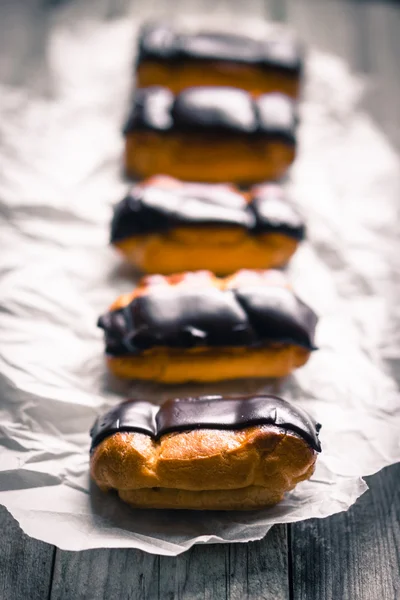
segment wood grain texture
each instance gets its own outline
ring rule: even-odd
[[[352,69],[359,70],[358,58],[360,54],[359,49],[361,32],[359,26],[359,18],[360,8],[358,3],[344,0],[284,0],[286,7],[286,20],[298,33],[305,43],[326,52],[331,52],[344,59]]]
[[[291,547],[293,586],[293,600],[399,600],[400,593],[400,465],[395,465],[368,479],[371,489],[346,513],[341,513],[328,519],[317,520],[315,519],[295,524],[291,527]]]
[[[222,598],[229,600],[289,600],[289,585],[287,560],[286,527],[277,525],[264,541],[245,544],[196,546],[184,554],[174,558],[154,556],[135,550],[94,550],[76,553],[57,550],[50,600],[62,600],[72,598],[76,600],[98,600],[102,598],[121,598],[132,600],[210,600]]]
[[[400,151],[400,106],[399,102],[400,90],[400,70],[399,66],[400,60],[400,4],[396,2],[364,2],[362,8],[363,44],[362,48],[363,66],[370,77],[371,89],[366,98],[365,106],[375,119],[394,145]]]
[[[400,93],[399,63],[400,59],[400,2],[361,0],[284,0],[287,20],[299,33],[305,41],[321,49],[335,54],[344,59],[355,72],[365,76],[367,88],[363,101],[363,106],[375,120],[395,147],[400,150],[400,106],[398,100]]]
[[[0,507],[0,600],[42,600],[48,597],[51,584],[53,559],[55,551],[53,546],[33,539],[24,534],[17,523],[3,506]]]

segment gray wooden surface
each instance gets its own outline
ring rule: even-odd
[[[77,553],[61,551],[49,545],[27,537],[4,508],[0,508],[0,600],[68,600],[135,599],[324,600],[400,600],[400,464],[367,479],[371,489],[349,511],[324,520],[313,520],[288,526],[276,526],[264,541],[241,545],[198,546],[178,558],[157,557],[133,550],[94,550]],[[249,13],[293,24],[305,40],[346,59],[353,69],[371,76],[372,86],[364,104],[394,144],[400,149],[400,3],[366,0],[236,0],[138,0],[134,3],[137,14],[150,16],[155,11],[200,9],[209,12],[223,10],[244,12],[244,5]],[[28,79],[33,87],[44,85],[44,44],[52,16],[70,2],[81,3],[83,11],[92,10],[112,18],[127,9],[130,0],[0,0],[0,19],[3,23],[0,41],[0,77],[13,85],[24,85]],[[30,33],[32,24],[44,34],[33,38]],[[1,58],[12,52],[15,68]],[[34,54],[38,58],[34,64],[25,58]]]

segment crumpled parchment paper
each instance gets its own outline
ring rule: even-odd
[[[1,87],[0,150],[1,274],[0,335],[1,432],[0,441],[0,499],[29,535],[69,550],[103,547],[133,547],[154,553],[175,556],[197,543],[241,542],[262,538],[273,524],[326,516],[348,509],[367,488],[362,478],[400,459],[400,395],[394,375],[400,354],[399,272],[400,268],[399,202],[400,194],[399,159],[375,126],[358,108],[362,85],[338,59],[312,50],[308,56],[306,89],[301,109],[300,152],[288,182],[289,192],[308,222],[308,238],[290,265],[289,276],[298,294],[320,314],[316,351],[307,365],[285,381],[264,386],[300,404],[322,423],[323,452],[312,480],[299,485],[281,504],[268,510],[240,513],[131,510],[111,494],[105,495],[88,482],[89,429],[98,413],[133,393],[159,401],[169,396],[187,393],[188,386],[166,390],[156,385],[119,383],[107,374],[103,359],[103,341],[95,322],[115,296],[132,288],[135,276],[108,247],[108,228],[112,206],[127,190],[120,171],[122,143],[120,129],[128,107],[134,27],[129,17],[106,21],[54,19],[46,44],[47,93],[28,92],[22,85]],[[214,386],[190,386],[191,393],[252,391],[262,387],[258,382],[224,383]]]

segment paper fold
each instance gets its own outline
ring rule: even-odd
[[[400,356],[400,290],[396,280],[400,265],[399,207],[400,183],[399,158],[367,116],[358,107],[362,86],[339,59],[311,50],[307,65],[307,83],[301,108],[300,151],[286,186],[307,222],[308,238],[293,260],[288,273],[296,291],[321,316],[316,338],[319,348],[307,365],[285,381],[272,384],[273,391],[307,409],[322,425],[323,450],[313,479],[298,486],[280,505],[264,511],[224,513],[133,511],[111,494],[105,495],[88,482],[89,430],[97,414],[131,394],[158,400],[187,391],[187,387],[169,390],[115,381],[104,369],[102,334],[96,327],[97,318],[115,297],[135,285],[131,273],[107,245],[111,205],[122,197],[127,187],[120,177],[121,127],[129,96],[132,46],[132,24],[129,18],[105,22],[82,22],[78,28],[60,17],[53,25],[47,41],[47,59],[50,66],[51,94],[41,96],[26,89],[3,86],[0,92],[4,101],[0,123],[0,213],[2,230],[0,328],[0,381],[2,392],[0,439],[0,499],[29,535],[71,551],[101,547],[133,547],[154,553],[176,556],[196,543],[242,542],[262,538],[273,524],[327,516],[350,507],[367,488],[361,477],[400,460],[400,408],[398,382],[392,376]],[[258,382],[218,384],[218,390],[254,391],[260,389]],[[195,391],[204,392],[207,386],[197,386]]]

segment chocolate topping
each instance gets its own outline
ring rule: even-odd
[[[157,440],[166,433],[199,429],[215,429],[230,430],[241,429],[261,425],[273,425],[285,430],[292,431],[298,434],[317,452],[322,451],[318,435],[321,426],[317,423],[303,410],[277,397],[268,395],[236,397],[226,398],[219,396],[211,396],[170,400],[159,407],[148,402],[138,401],[124,402],[97,419],[90,433],[92,438],[91,451],[105,439],[119,432],[137,432],[146,434]]]
[[[198,347],[257,347],[276,343],[297,345],[312,350],[314,346],[314,336],[317,318],[314,312],[289,289],[275,285],[252,284],[243,277],[243,282],[230,289],[222,290],[211,285],[189,286],[154,285],[144,294],[135,298],[124,308],[108,312],[99,319],[98,326],[105,331],[106,353],[114,356],[139,354],[147,349],[155,347],[187,348]]]
[[[176,127],[194,130],[218,129],[240,133],[251,134],[262,128],[263,123],[258,121],[254,103],[248,93],[235,88],[207,87],[185,89],[176,96],[171,112]]]
[[[254,193],[250,205],[256,216],[256,232],[264,233],[267,232],[281,233],[298,240],[304,239],[305,233],[305,225],[303,220],[299,214],[295,209],[286,199],[283,194],[281,189],[277,185],[269,184],[261,187],[260,191]]]
[[[215,225],[225,227],[233,226],[245,229],[251,234],[266,233],[281,233],[298,240],[303,239],[305,230],[303,221],[295,210],[282,196],[280,188],[275,185],[264,186],[248,204],[240,193],[222,185],[191,184],[164,190],[156,185],[142,186],[138,183],[131,190],[128,196],[116,206],[111,228],[111,243],[137,235],[165,232],[180,226]]]
[[[247,91],[226,87],[198,87],[185,89],[175,97],[165,88],[155,86],[136,90],[132,110],[124,130],[125,134],[138,130],[148,130],[166,133],[171,131],[176,132],[232,134],[285,140],[288,144],[294,144],[297,118],[294,101],[285,95],[277,93],[265,94],[255,99]]]
[[[259,40],[251,36],[215,32],[209,31],[193,33],[186,33],[178,31],[168,24],[150,23],[142,28],[139,39],[139,63],[148,59],[162,62],[179,63],[186,60],[213,61],[228,61],[256,65],[266,68],[283,71],[296,77],[300,74],[302,66],[302,48],[293,37],[282,33],[271,35],[266,39]]]
[[[281,341],[287,343],[294,343],[312,350],[313,346],[310,337],[310,332],[314,332],[316,324],[316,317],[311,309],[288,289],[283,287],[265,287],[245,285],[235,291],[237,300],[245,311],[254,329],[261,340]]]

